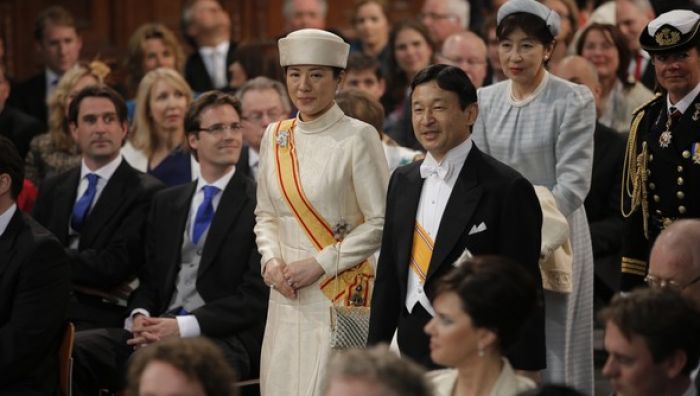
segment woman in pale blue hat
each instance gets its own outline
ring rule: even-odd
[[[474,142],[486,152],[521,172],[532,184],[544,186],[551,190],[559,209],[567,218],[570,228],[573,256],[571,278],[574,290],[569,294],[545,289],[546,343],[547,350],[546,367],[542,376],[545,382],[567,383],[586,394],[593,394],[593,261],[590,235],[583,204],[590,187],[593,147],[593,139],[596,117],[593,96],[586,87],[568,82],[551,74],[545,69],[553,50],[560,23],[559,14],[533,0],[510,0],[499,9],[497,16],[497,33],[501,66],[509,80],[478,90],[479,116],[472,135]],[[513,362],[513,367],[531,370],[541,369],[544,362]]]
[[[331,336],[330,309],[332,305],[369,305],[373,280],[373,264],[369,258],[379,247],[383,225],[388,172],[379,135],[371,125],[346,116],[334,101],[336,91],[344,76],[349,47],[340,37],[322,30],[302,28],[279,40],[280,62],[285,71],[288,94],[299,112],[296,118],[269,125],[261,143],[255,231],[258,248],[262,256],[262,276],[271,288],[267,321],[261,356],[261,392],[265,396],[318,395],[330,349]]]

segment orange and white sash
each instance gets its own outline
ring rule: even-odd
[[[427,231],[416,221],[413,236],[413,240],[410,263],[409,266],[418,278],[421,284],[424,284],[427,276],[432,255],[433,252],[434,242],[430,237]]]
[[[305,195],[302,188],[294,139],[294,130],[296,119],[288,119],[278,123],[275,129],[274,138],[276,171],[281,192],[284,199],[307,236],[314,246],[319,251],[328,246],[338,242],[331,227],[327,222],[313,207]],[[359,264],[338,274],[327,275],[322,279],[320,287],[325,296],[335,304],[369,306],[371,281],[374,276],[370,262],[366,260]]]

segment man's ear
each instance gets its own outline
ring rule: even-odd
[[[662,363],[665,371],[668,378],[671,379],[678,377],[682,372],[687,363],[687,356],[685,352],[680,349],[676,349],[673,353],[668,356]]]
[[[10,193],[12,186],[12,180],[9,174],[5,173],[0,173],[0,196],[3,196]]]
[[[468,125],[471,126],[474,124],[478,116],[479,111],[478,106],[479,105],[475,102],[468,105],[466,109],[464,110]]]
[[[77,128],[78,130],[77,123],[69,122],[69,127],[71,135],[71,136],[76,144],[78,143],[78,135]]]
[[[386,81],[384,78],[380,78],[378,82],[379,87],[380,91],[380,97],[383,96],[386,90]]]

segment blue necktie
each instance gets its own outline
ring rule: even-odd
[[[197,244],[212,220],[214,213],[212,202],[215,195],[220,191],[218,187],[212,186],[204,186],[203,188],[204,198],[197,210],[194,223],[192,241]]]
[[[90,173],[86,175],[88,182],[88,188],[75,204],[73,210],[71,221],[71,225],[74,230],[80,232],[96,195],[97,189],[97,183],[99,178],[98,174]]]

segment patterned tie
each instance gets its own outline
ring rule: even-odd
[[[192,241],[197,244],[211,222],[214,214],[214,211],[212,203],[213,197],[221,190],[217,187],[213,186],[204,186],[203,188],[204,198],[197,210],[193,230]]]
[[[97,189],[97,184],[99,177],[97,174],[89,173],[85,176],[88,181],[88,185],[87,189],[74,205],[71,221],[71,227],[76,231],[80,232],[96,195]]]

